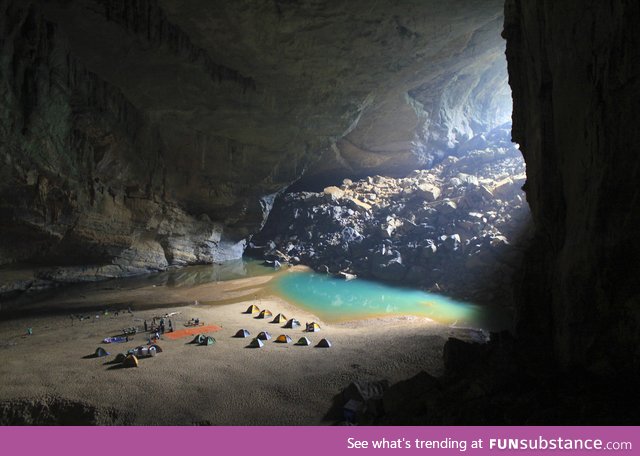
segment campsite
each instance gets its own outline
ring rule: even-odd
[[[255,277],[174,289],[151,286],[78,294],[68,293],[63,300],[51,303],[61,308],[94,302],[95,308],[82,319],[70,319],[68,311],[42,314],[31,312],[27,316],[0,321],[1,378],[0,404],[27,398],[31,401],[66,400],[90,405],[98,410],[111,410],[104,416],[127,417],[117,423],[149,425],[309,425],[332,424],[341,419],[329,413],[337,395],[354,381],[399,381],[424,370],[435,376],[442,371],[441,355],[443,344],[450,335],[465,337],[465,330],[450,328],[420,317],[388,317],[328,324],[316,316],[273,295],[264,287],[269,277]],[[175,331],[160,334],[160,340],[152,340],[163,352],[138,348],[149,346],[149,335],[143,331],[143,322],[171,313]],[[104,344],[104,339],[121,333],[124,328],[139,328],[139,333],[129,335],[129,341]],[[120,301],[132,310],[105,314],[100,309],[113,308]],[[265,309],[280,318],[254,318]],[[182,324],[197,318],[201,323],[194,327]],[[318,344],[324,339],[330,341],[330,349]],[[248,307],[256,305],[260,311],[246,313]],[[247,331],[246,337],[234,337],[242,329]],[[26,335],[25,328],[32,328],[32,335]],[[285,343],[276,342],[282,334]]]

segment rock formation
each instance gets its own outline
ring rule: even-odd
[[[0,264],[12,269],[40,267],[34,276],[4,283],[5,289],[22,289],[52,281],[92,280],[164,269],[170,266],[209,262],[240,257],[246,240],[262,227],[274,195],[304,174],[309,181],[322,180],[327,172],[356,176],[373,171],[404,172],[430,164],[435,157],[508,118],[503,51],[501,1],[408,1],[401,4],[372,3],[364,0],[346,2],[122,0],[0,1],[0,90],[3,100],[0,137],[1,172],[0,195]]]
[[[263,230],[253,238],[248,252],[279,263],[306,264],[319,271],[350,277],[354,275],[398,283],[418,285],[476,302],[510,304],[513,272],[521,261],[521,241],[527,230],[529,212],[521,188],[526,178],[521,154],[510,141],[510,123],[484,136],[475,137],[460,146],[459,156],[450,156],[431,169],[414,171],[404,178],[373,176],[356,182],[346,179],[341,187],[329,186],[321,193],[302,192],[285,194],[278,198]]]
[[[640,157],[636,152],[640,139],[640,132],[635,124],[640,88],[640,61],[637,57],[640,41],[640,31],[635,23],[640,14],[638,2],[582,2],[566,0],[551,3],[542,1],[510,1],[506,3],[505,32],[510,81],[514,96],[513,139],[520,144],[527,166],[526,193],[536,227],[536,239],[527,256],[519,289],[519,334],[525,346],[534,347],[532,356],[547,357],[551,347],[558,362],[566,369],[580,367],[596,373],[638,372],[640,365],[640,281],[640,241],[637,234],[640,218],[637,206]]]

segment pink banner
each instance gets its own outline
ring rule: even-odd
[[[47,455],[86,456],[109,456],[138,453],[159,456],[261,455],[293,455],[297,454],[330,456],[367,454],[419,454],[442,455],[465,454],[481,455],[490,454],[521,454],[525,455],[556,454],[579,455],[585,454],[616,453],[631,455],[640,454],[639,427],[94,427],[2,427],[0,431],[0,455],[40,456]]]

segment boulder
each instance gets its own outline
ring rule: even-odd
[[[466,184],[477,186],[479,185],[478,177],[464,173],[459,173],[456,177]]]
[[[418,194],[421,196],[427,201],[430,202],[436,201],[440,196],[441,192],[440,188],[432,184],[427,183],[417,184]]]
[[[433,257],[436,253],[437,251],[437,247],[433,240],[429,239],[428,241],[427,239],[427,244],[422,248],[421,252],[421,256],[424,258],[429,258]]]
[[[457,208],[457,204],[455,201],[449,200],[445,201],[438,205],[437,210],[442,214],[450,214],[454,212]]]
[[[406,268],[402,261],[401,253],[394,249],[389,256],[377,254],[373,257],[372,262],[371,272],[374,277],[386,281],[402,281],[406,273]]]
[[[353,280],[357,278],[357,275],[355,274],[349,273],[345,271],[340,271],[337,273],[337,277],[347,281]]]
[[[478,189],[477,192],[481,197],[490,200],[494,198],[494,193],[492,189],[485,185],[481,185]]]
[[[324,190],[323,191],[325,195],[328,195],[335,199],[339,199],[343,197],[344,195],[344,191],[339,188],[335,186],[331,186],[324,188]]]

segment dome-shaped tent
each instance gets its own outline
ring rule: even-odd
[[[94,356],[97,357],[101,357],[108,356],[109,354],[104,348],[100,347],[98,347],[95,351]]]
[[[122,363],[125,359],[127,355],[123,353],[120,353],[115,357],[114,362],[117,363]]]
[[[216,341],[213,337],[209,336],[205,336],[201,342],[200,341],[200,345],[207,346],[215,345]]]
[[[262,310],[256,318],[262,319],[271,317],[272,316],[272,312],[268,310],[264,309],[266,310]]]
[[[296,343],[295,345],[302,346],[307,346],[311,345],[311,341],[307,338],[305,337],[301,337]]]
[[[280,313],[270,322],[273,323],[285,323],[287,320],[286,316],[285,316],[281,313]]]
[[[325,348],[329,348],[332,346],[331,342],[327,339],[322,339],[316,346],[316,347]]]
[[[252,314],[260,312],[260,310],[257,306],[252,304],[253,305],[250,305],[244,313],[247,314]]]
[[[283,334],[279,336],[278,337],[275,341],[275,342],[280,343],[289,343],[291,342],[291,338],[287,335]]]
[[[254,338],[249,345],[250,348],[262,348],[264,344],[261,339],[255,338]]]
[[[300,322],[298,320],[291,318],[293,319],[288,320],[284,327],[287,328],[293,328],[301,326]]]
[[[131,367],[138,367],[139,363],[138,359],[135,355],[131,354],[130,354],[128,355],[127,355],[123,362],[123,366],[128,368]]]
[[[320,330],[320,326],[315,322],[310,322],[312,323],[306,323],[306,331],[309,332],[316,332]]]
[[[270,333],[265,331],[263,331],[258,334],[257,338],[261,340],[270,340],[272,337]]]

